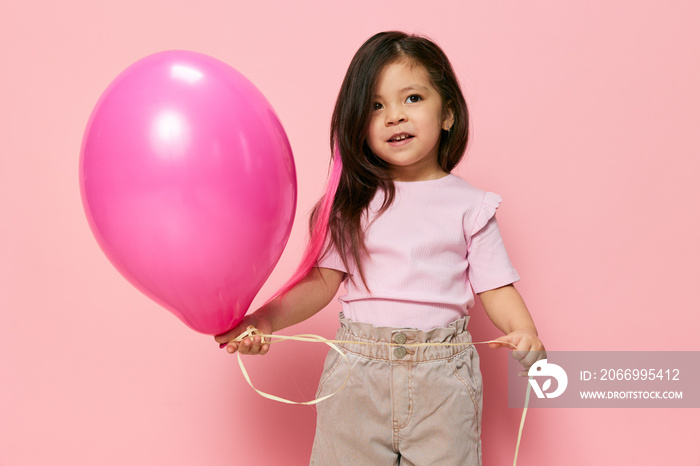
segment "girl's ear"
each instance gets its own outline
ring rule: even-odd
[[[454,123],[454,113],[452,103],[452,101],[448,101],[446,105],[445,104],[445,109],[443,113],[443,121],[441,126],[443,130],[448,131],[450,130]]]

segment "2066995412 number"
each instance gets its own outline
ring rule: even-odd
[[[653,381],[658,380],[676,381],[680,380],[679,375],[679,369],[602,369],[600,380],[614,381],[645,380]]]

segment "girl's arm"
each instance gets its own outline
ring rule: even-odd
[[[337,292],[345,276],[344,272],[332,269],[314,267],[308,275],[290,290],[283,298],[277,297],[251,314],[246,315],[240,323],[227,333],[216,336],[215,340],[221,344],[228,342],[227,350],[230,354],[239,351],[245,354],[266,354],[269,349],[269,344],[264,342],[260,337],[246,338],[240,342],[232,342],[233,339],[252,325],[263,333],[268,335],[287,327],[306,320],[328,305]]]
[[[540,340],[533,320],[521,296],[512,284],[483,292],[479,296],[484,308],[491,321],[506,335],[497,339],[499,341],[505,341],[511,343],[517,347],[513,355],[525,368],[529,368],[534,362],[545,357],[545,348]],[[498,347],[494,342],[490,347]]]

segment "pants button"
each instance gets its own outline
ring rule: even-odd
[[[405,348],[400,346],[401,347],[396,347],[394,351],[395,356],[399,359],[403,359],[406,356],[407,352]]]
[[[400,345],[403,345],[405,342],[406,344],[407,339],[406,335],[402,333],[396,333],[394,336],[394,342]]]

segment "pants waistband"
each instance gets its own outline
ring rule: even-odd
[[[366,323],[353,321],[347,318],[341,312],[339,316],[340,326],[336,335],[337,340],[349,341],[338,345],[348,352],[374,359],[380,359],[390,361],[402,361],[423,362],[440,359],[447,359],[461,352],[472,348],[472,338],[466,327],[471,317],[467,316],[452,323],[447,327],[436,328],[426,331],[413,328],[403,328],[381,327]],[[455,346],[410,346],[419,343],[445,343],[458,344]]]

